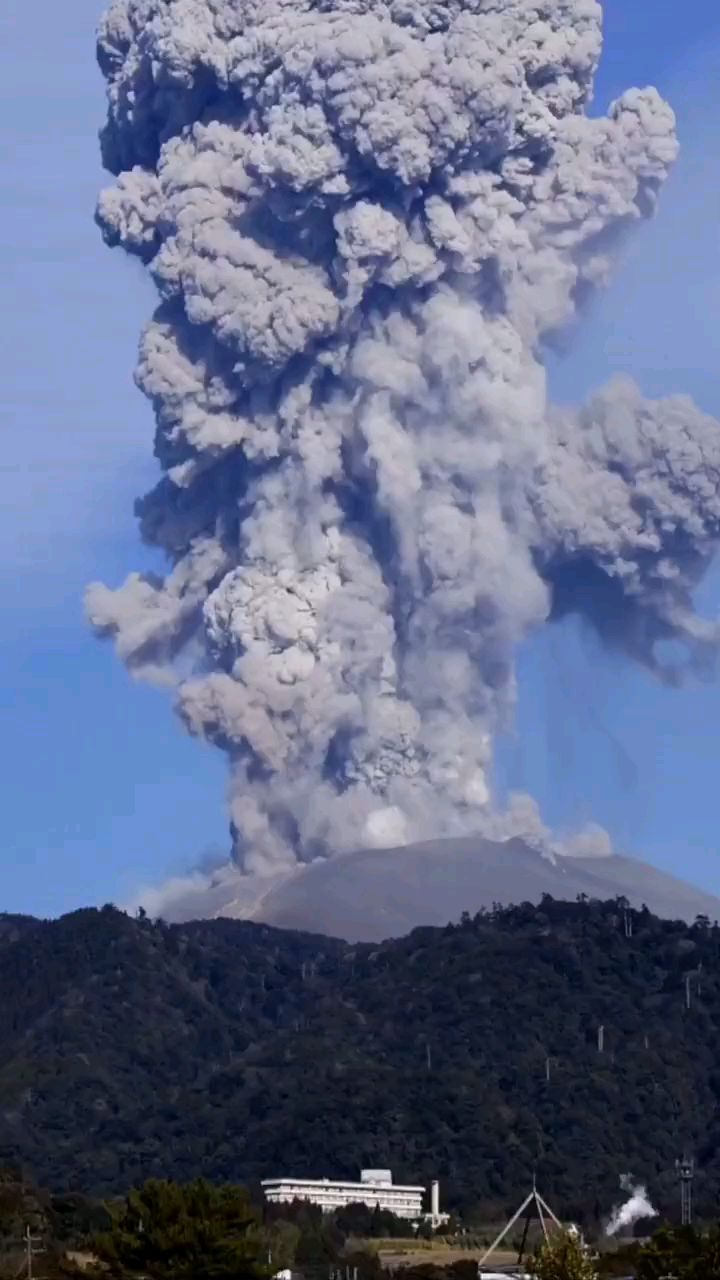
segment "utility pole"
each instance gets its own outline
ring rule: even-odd
[[[25,1251],[25,1264],[26,1280],[35,1280],[33,1264],[34,1257],[43,1252],[40,1246],[40,1237],[33,1234],[28,1223],[24,1237]]]
[[[691,1226],[692,1218],[692,1187],[694,1175],[694,1160],[686,1154],[681,1160],[675,1161],[681,1188],[681,1221],[683,1226]]]
[[[598,1029],[598,1036],[597,1041],[598,1053],[604,1053],[604,1048],[605,1028],[602,1024]]]

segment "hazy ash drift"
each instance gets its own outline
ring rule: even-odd
[[[657,639],[679,637],[698,658],[717,635],[693,613],[689,593],[709,558],[720,520],[718,427],[686,400],[647,404],[630,383],[617,382],[576,415],[548,410],[539,342],[572,319],[578,300],[605,279],[618,236],[649,213],[676,154],[673,114],[653,90],[630,90],[599,120],[584,115],[601,46],[600,8],[590,0],[115,0],[100,27],[98,50],[110,100],[102,154],[118,181],[100,197],[98,215],[104,237],[147,262],[162,300],[143,337],[137,381],[154,405],[162,480],[137,506],[144,538],[169,556],[164,580],[132,575],[121,589],[89,588],[88,615],[136,674],[177,681],[179,710],[188,728],[229,754],[235,857],[247,869],[268,873],[324,853],[483,829],[496,837],[538,822],[528,803],[502,821],[492,814],[488,782],[493,733],[513,707],[515,645],[554,611],[583,610],[609,641],[655,667]]]

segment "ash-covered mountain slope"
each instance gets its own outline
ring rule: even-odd
[[[668,921],[613,903],[544,902],[495,911],[440,929],[422,929],[389,944],[359,945],[227,919],[174,926],[133,919],[111,908],[26,927],[0,949],[0,1159],[21,1159],[44,1185],[111,1194],[149,1176],[245,1181],[283,1173],[355,1176],[362,1165],[391,1166],[399,1179],[426,1181],[439,1175],[447,1202],[499,1213],[525,1192],[534,1167],[546,1194],[574,1219],[606,1213],[616,1195],[618,1174],[629,1169],[644,1180],[659,1209],[676,1202],[675,1156],[689,1142],[697,1155],[699,1212],[720,1195],[720,1068],[720,927]],[[598,1026],[605,1027],[605,1052],[598,1053]]]
[[[243,877],[220,876],[216,884],[174,899],[169,913],[172,919],[186,919],[203,915],[249,917],[280,927],[316,931],[354,941],[377,941],[401,935],[420,925],[441,926],[468,910],[471,914],[497,904],[507,905],[520,901],[539,902],[543,894],[572,901],[581,894],[596,898],[624,896],[637,908],[645,904],[658,915],[692,921],[699,915],[720,920],[720,899],[640,861],[619,856],[547,859],[519,839],[498,843],[479,837],[435,841],[392,849],[363,850],[346,857],[317,861],[269,889],[256,905],[249,906],[243,895]]]

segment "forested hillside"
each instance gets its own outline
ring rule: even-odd
[[[360,946],[228,920],[172,926],[129,918],[111,908],[80,912],[50,923],[4,918],[0,926],[0,1162],[20,1158],[41,1182],[58,1190],[119,1191],[150,1176],[245,1181],[281,1173],[355,1176],[362,1165],[393,1167],[396,1177],[425,1181],[439,1175],[447,1200],[466,1209],[500,1207],[525,1192],[535,1168],[545,1195],[580,1217],[601,1213],[616,1196],[619,1175],[628,1170],[645,1179],[660,1205],[675,1203],[674,1160],[688,1140],[699,1158],[699,1204],[714,1204],[720,1189],[720,928],[700,919],[692,928],[624,908],[622,903],[559,903],[546,899],[542,905],[505,909],[377,946]]]

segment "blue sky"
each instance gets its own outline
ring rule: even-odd
[[[94,63],[94,31],[100,1],[3,0],[0,31],[0,281],[4,322],[0,358],[0,423],[4,447],[0,469],[0,734],[2,909],[53,914],[82,903],[125,899],[140,884],[184,871],[206,852],[226,847],[223,761],[185,736],[174,720],[166,695],[131,682],[106,648],[89,637],[80,609],[83,586],[94,577],[113,582],[144,563],[132,516],[132,501],[153,479],[151,411],[133,387],[131,375],[139,330],[151,307],[152,293],[138,266],[103,247],[91,217],[100,182],[96,132],[103,113],[102,87]],[[720,414],[720,151],[717,134],[720,117],[720,16],[711,0],[607,0],[606,54],[597,92],[598,108],[631,83],[655,82],[677,107],[685,153],[656,222],[633,245],[609,295],[596,306],[569,356],[551,372],[557,397],[578,398],[617,368],[633,372],[648,393],[690,390],[705,409]],[[527,787],[540,798],[547,818],[561,826],[590,817],[607,824],[619,846],[720,892],[720,859],[716,845],[716,724],[720,722],[720,686],[669,692],[607,654],[575,626],[563,626],[531,642],[520,656],[521,694],[517,731],[502,745],[498,768],[500,784]],[[705,585],[702,604],[712,613],[720,612],[720,572]]]

